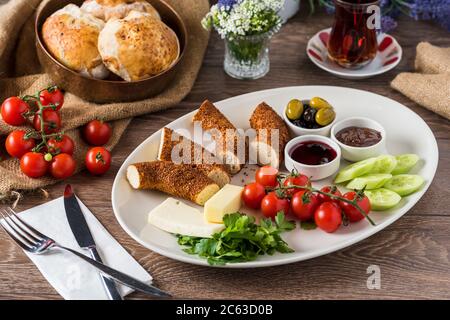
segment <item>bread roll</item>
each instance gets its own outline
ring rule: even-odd
[[[47,18],[42,28],[42,36],[47,49],[58,61],[67,67],[86,76],[102,79],[106,78],[109,74],[109,72],[103,63],[97,47],[98,37],[100,32],[104,26],[104,22],[90,14],[83,11],[74,4],[70,4],[57,11]]]
[[[177,164],[167,161],[152,161],[132,164],[127,169],[127,178],[131,186],[136,189],[156,190],[191,201],[203,206],[206,201],[219,191],[220,187],[209,178],[200,170],[190,165]]]
[[[254,140],[251,141],[249,146],[252,151],[251,154],[256,154],[258,164],[263,165],[269,165],[275,168],[279,168],[284,156],[284,149],[290,138],[288,129],[282,118],[268,105],[264,102],[261,102],[255,109],[250,119],[249,120],[251,128],[255,129],[257,134]],[[276,142],[276,146],[272,144]]]
[[[205,100],[196,113],[193,118],[193,122],[200,122],[204,131],[215,131],[221,134],[219,139],[216,135],[212,135],[218,145],[216,145],[216,155],[222,158],[222,163],[226,164],[230,173],[235,174],[239,172],[245,163],[246,151],[245,138],[239,134],[236,128],[209,100]],[[240,155],[238,149],[244,147],[243,155]]]
[[[158,155],[159,160],[171,161],[177,163],[200,164],[208,164],[219,163],[218,158],[198,144],[188,138],[183,136],[169,128],[163,127],[161,134],[160,145]]]
[[[178,57],[180,50],[178,39],[174,31],[172,30],[161,21],[153,18],[151,14],[135,11],[131,11],[129,15],[123,19],[112,19],[108,21],[99,36],[98,47],[104,63],[108,69],[122,78],[127,81],[136,81],[156,75],[171,67]]]
[[[226,184],[230,183],[230,177],[224,164],[217,164],[218,159],[213,155],[202,147],[189,139],[178,134],[169,128],[166,127],[162,129],[160,146],[158,154],[158,160],[169,161],[179,164],[191,164],[191,166],[200,170],[222,188]],[[185,154],[184,146],[190,148],[190,154]],[[176,156],[176,160],[171,157],[174,152]]]
[[[96,17],[105,21],[107,21],[112,18],[116,18],[120,19],[125,18],[132,10],[137,11],[149,13],[153,17],[160,20],[160,16],[156,9],[148,2],[145,0],[87,0],[82,4],[81,9],[92,14]]]

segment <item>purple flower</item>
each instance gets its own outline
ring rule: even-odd
[[[386,33],[396,28],[397,27],[397,23],[392,17],[388,16],[382,16],[381,19],[381,31],[384,33]]]
[[[419,20],[435,20],[448,30],[450,31],[450,0],[410,0],[406,5],[410,10],[410,14],[414,19]]]
[[[380,7],[383,8],[389,7],[391,4],[391,0],[380,0]]]
[[[237,0],[219,0],[218,2],[218,6],[221,7],[231,8],[239,1]]]
[[[417,20],[434,20],[440,24],[450,32],[450,0],[380,0],[380,6],[382,10],[382,31],[385,32],[392,30],[398,25],[394,19],[402,12],[407,12],[413,18]],[[331,13],[334,12],[334,7],[333,0],[319,0],[320,4],[325,7],[327,13]]]

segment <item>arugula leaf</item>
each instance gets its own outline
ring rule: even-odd
[[[225,229],[209,238],[203,238],[180,235],[177,235],[179,244],[183,247],[183,251],[189,254],[195,254],[206,259],[210,265],[223,265],[227,263],[235,263],[255,260],[260,255],[268,254],[272,256],[275,252],[286,253],[294,252],[281,237],[279,233],[295,229],[296,225],[294,221],[286,221],[283,212],[279,212],[273,221],[270,219],[261,219],[259,226],[255,222],[255,218],[238,212],[232,214],[228,214],[223,217]]]

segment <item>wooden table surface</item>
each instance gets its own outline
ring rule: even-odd
[[[324,15],[308,16],[304,14],[289,21],[271,43],[271,69],[267,76],[255,81],[241,81],[230,78],[223,71],[223,43],[216,35],[212,35],[202,68],[192,91],[180,104],[169,110],[136,118],[115,149],[112,169],[105,177],[93,178],[85,172],[70,179],[79,196],[108,230],[144,268],[151,272],[156,284],[177,298],[212,299],[352,299],[380,298],[395,299],[450,298],[450,122],[443,118],[417,105],[389,87],[389,83],[398,72],[412,70],[416,45],[421,41],[427,41],[440,46],[450,46],[450,34],[433,24],[402,18],[397,29],[392,33],[403,47],[403,58],[398,67],[387,73],[371,79],[354,81],[339,79],[314,66],[305,55],[305,44],[314,33],[331,25],[332,17]],[[258,90],[296,85],[335,85],[366,90],[389,97],[404,104],[420,115],[430,126],[438,142],[440,155],[438,171],[430,188],[420,202],[402,218],[377,234],[348,248],[311,260],[278,267],[236,270],[201,267],[178,262],[159,255],[143,247],[129,237],[119,225],[112,211],[110,194],[114,177],[121,163],[142,141],[163,126],[198,107],[205,98],[215,101]],[[61,299],[59,295],[45,280],[36,268],[15,244],[0,231],[0,299]],[[381,270],[381,290],[368,290],[366,284],[368,275],[366,271],[369,265],[378,265]],[[31,196],[21,203],[18,209],[25,209],[47,201],[38,196]],[[59,197],[63,191],[63,184],[58,184],[47,189],[51,198]],[[129,298],[145,298],[139,294],[132,294]]]

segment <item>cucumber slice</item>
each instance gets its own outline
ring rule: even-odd
[[[351,180],[355,178],[366,174],[370,172],[372,169],[376,161],[376,158],[368,158],[370,159],[363,160],[352,164],[346,167],[339,172],[336,177],[334,181],[335,183],[339,183]]]
[[[395,192],[401,196],[406,196],[416,191],[423,185],[424,181],[422,177],[418,175],[401,174],[392,177],[384,186],[385,188]]]
[[[397,164],[393,171],[391,173],[394,175],[408,173],[416,164],[419,160],[420,158],[415,154],[401,154],[403,155],[398,155],[396,156]]]
[[[368,190],[363,193],[369,198],[371,205],[371,209],[375,211],[380,211],[387,210],[397,205],[401,201],[401,196],[394,192],[390,190],[383,188],[372,190]]]
[[[371,175],[367,175],[355,178],[346,185],[346,188],[351,189],[355,189],[360,190],[364,188],[364,186],[366,190],[370,190],[380,188],[389,180],[392,178],[392,174],[369,174]]]
[[[376,161],[370,173],[372,174],[379,173],[391,173],[397,165],[397,161],[395,157],[391,155],[381,155],[376,158]]]

